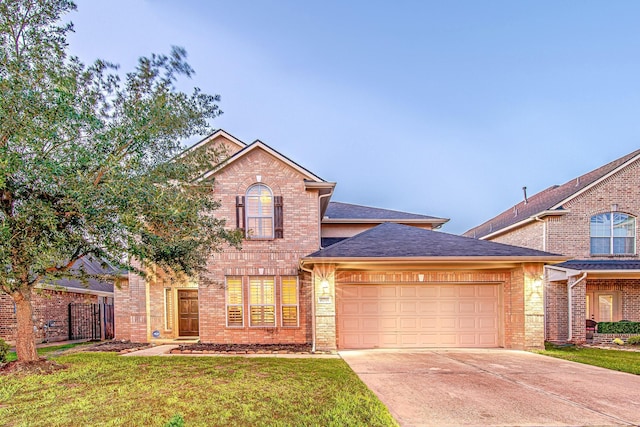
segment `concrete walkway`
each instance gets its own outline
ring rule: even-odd
[[[502,350],[391,350],[341,351],[340,355],[388,408],[402,426],[460,426],[464,425],[485,426],[609,426],[640,425],[640,376],[562,360],[522,351]]]

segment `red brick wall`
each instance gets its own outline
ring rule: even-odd
[[[69,328],[68,321],[68,305],[71,303],[98,303],[98,297],[94,295],[62,291],[50,290],[43,290],[39,292],[33,291],[32,301],[36,330],[36,339],[40,342],[45,340],[50,342],[67,340]],[[11,342],[15,341],[16,327],[16,321],[13,302],[7,294],[0,293],[0,338]],[[50,321],[54,321],[53,326],[45,329],[44,324]]]

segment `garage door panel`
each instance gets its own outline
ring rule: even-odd
[[[339,348],[416,347],[497,347],[499,343],[498,299],[499,285],[462,285],[349,285],[338,289],[337,311]]]

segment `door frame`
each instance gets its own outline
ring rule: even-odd
[[[175,332],[175,336],[179,338],[183,337],[186,338],[192,338],[199,337],[200,331],[200,320],[199,297],[199,293],[197,288],[174,288],[175,296],[175,307],[176,307],[174,319],[175,323],[174,324],[176,329]],[[185,291],[195,293],[196,297],[196,301],[198,306],[198,330],[196,335],[182,335],[180,328],[180,292]]]

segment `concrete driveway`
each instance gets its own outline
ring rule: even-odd
[[[340,355],[388,408],[402,426],[444,426],[448,425],[507,426],[605,426],[640,425],[640,376],[633,375],[561,360],[522,351],[493,349],[489,350],[359,350],[341,351]]]

